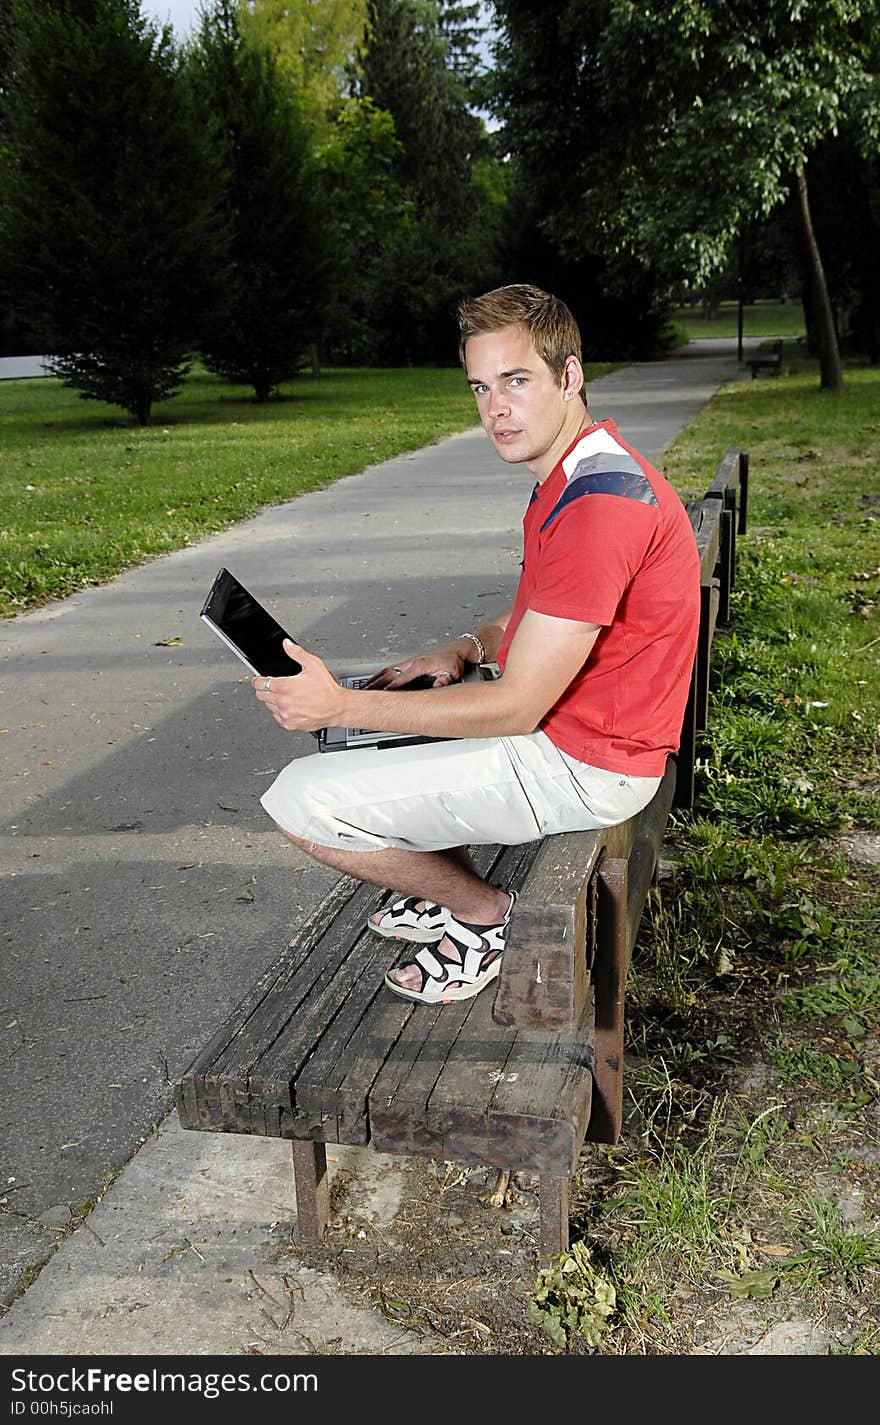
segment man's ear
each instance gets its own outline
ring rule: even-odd
[[[584,373],[580,362],[576,356],[570,355],[566,360],[563,371],[562,389],[563,399],[567,401],[579,394],[584,384]]]

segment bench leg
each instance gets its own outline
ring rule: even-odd
[[[615,1144],[620,1137],[623,1109],[624,1009],[626,975],[628,970],[628,924],[627,920],[629,863],[625,860],[606,858],[600,864],[598,873],[600,903],[596,959],[593,968],[593,979],[595,990],[595,1060],[593,1070],[593,1103],[586,1136],[591,1141]]]
[[[327,1172],[326,1147],[323,1142],[293,1139],[292,1150],[299,1234],[300,1241],[304,1243],[316,1243],[320,1240],[329,1217],[329,1182]]]
[[[539,1175],[540,1232],[540,1247],[542,1255],[551,1256],[568,1251],[569,1242],[570,1179]]]

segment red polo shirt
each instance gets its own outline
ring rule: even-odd
[[[609,770],[645,776],[662,776],[668,754],[678,748],[697,638],[700,604],[699,558],[689,517],[677,493],[659,472],[621,438],[612,420],[589,427],[574,443],[544,482],[536,486],[524,518],[524,559],[514,610],[497,655],[503,669],[511,640],[527,607],[543,614],[601,625],[601,631],[583,668],[543,720],[540,727],[557,746],[579,760]]]

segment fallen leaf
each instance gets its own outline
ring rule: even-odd
[[[157,641],[153,646],[162,647],[171,647],[180,646],[182,643],[182,636],[171,636],[163,640]]]
[[[746,1273],[740,1276],[728,1271],[719,1272],[719,1278],[732,1296],[760,1300],[769,1298],[779,1283],[779,1273],[772,1269],[766,1269]]]
[[[381,1307],[382,1313],[389,1321],[399,1321],[412,1316],[412,1309],[409,1303],[399,1300],[389,1298],[382,1294],[381,1299]]]

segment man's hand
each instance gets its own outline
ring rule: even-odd
[[[387,667],[374,676],[366,686],[373,689],[398,689],[406,686],[417,678],[430,678],[432,686],[441,687],[460,682],[467,664],[474,662],[475,645],[473,639],[464,634],[455,639],[438,645],[419,655],[402,659],[398,664]],[[487,661],[493,661],[512,612],[512,604],[498,613],[493,619],[482,625],[477,635],[483,644]]]
[[[286,638],[283,643],[284,651],[301,665],[301,672],[294,676],[253,677],[252,684],[257,700],[265,706],[279,725],[288,731],[316,731],[326,726],[339,725],[344,719],[345,691],[333,677],[322,660]]]
[[[428,686],[442,687],[461,680],[466,661],[464,654],[459,649],[459,640],[441,645],[425,653],[401,660],[400,664],[384,668],[370,679],[365,686],[372,689],[395,690],[405,687],[417,679],[430,679]]]

